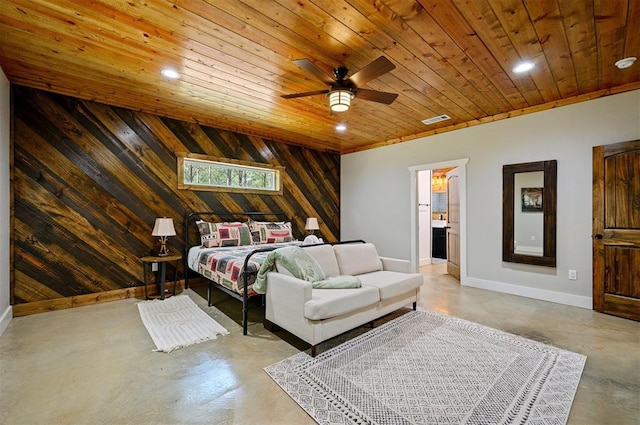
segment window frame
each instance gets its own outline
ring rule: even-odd
[[[205,191],[235,193],[249,193],[267,195],[282,195],[283,191],[283,174],[286,167],[282,166],[226,158],[216,157],[206,155],[189,153],[177,153],[177,185],[179,190]],[[184,182],[184,166],[185,160],[190,160],[226,164],[237,167],[243,167],[260,170],[271,171],[275,173],[274,189],[264,189],[235,187],[217,186],[197,184],[188,184]]]

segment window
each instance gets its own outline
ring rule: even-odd
[[[282,194],[281,175],[285,167],[221,158],[215,158],[203,155],[193,154],[178,154],[178,189],[203,190],[233,192],[246,192],[257,193]]]

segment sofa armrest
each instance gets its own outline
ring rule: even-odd
[[[407,273],[412,273],[410,260],[399,259],[386,257],[379,257],[383,265],[383,270],[393,271]]]
[[[281,326],[288,321],[294,319],[302,320],[304,317],[304,311],[305,303],[312,298],[312,283],[290,276],[276,272],[270,272],[267,274],[266,303],[266,312],[265,317],[269,320]]]

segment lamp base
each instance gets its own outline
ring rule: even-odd
[[[162,257],[170,255],[170,253],[166,245],[166,243],[167,237],[160,237],[160,239],[161,245],[160,250],[157,255],[157,256]]]

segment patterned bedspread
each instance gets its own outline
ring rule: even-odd
[[[218,247],[214,248],[192,247],[189,252],[188,263],[190,268],[212,281],[230,290],[242,295],[244,291],[244,285],[243,270],[245,259],[248,255],[257,249],[268,248],[275,248],[294,245],[301,245],[300,241],[283,243],[230,247]],[[253,284],[256,278],[257,272],[269,252],[261,252],[252,255],[247,266],[249,272],[248,281],[248,296],[257,295],[253,289]]]

